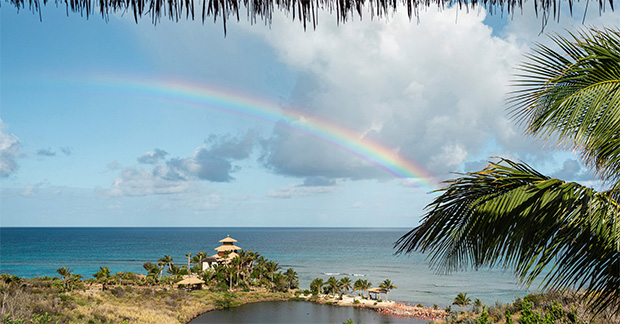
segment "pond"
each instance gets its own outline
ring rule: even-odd
[[[335,323],[339,324],[351,319],[358,323],[403,323],[424,324],[428,322],[422,319],[402,318],[393,317],[379,314],[373,310],[348,307],[333,306],[308,302],[284,301],[286,302],[266,302],[247,304],[239,307],[209,312],[199,316],[191,322],[191,324],[206,323]]]

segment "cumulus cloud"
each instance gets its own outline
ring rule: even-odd
[[[178,157],[164,160],[168,153],[160,148],[143,154],[136,160],[142,164],[152,165],[149,169],[136,166],[124,167],[115,161],[108,164],[108,169],[113,170],[119,169],[121,174],[114,180],[111,188],[99,191],[106,196],[141,196],[157,194],[175,194],[187,192],[200,186],[198,181],[203,180],[214,182],[229,182],[234,180],[233,173],[240,169],[233,162],[248,158],[257,142],[257,135],[251,131],[244,134],[233,136],[210,136],[203,145],[197,148],[192,156],[185,158]],[[211,200],[203,206],[213,206],[215,201]]]
[[[595,181],[596,179],[594,172],[582,166],[580,162],[574,159],[568,159],[563,162],[562,166],[559,170],[552,174],[553,177],[563,180],[568,181]]]
[[[151,151],[143,153],[137,160],[139,163],[146,164],[154,164],[158,163],[162,158],[163,160],[168,153],[166,151],[155,148],[154,151]]]
[[[437,175],[446,174],[474,154],[481,152],[489,138],[496,138],[506,149],[521,141],[520,131],[507,120],[504,109],[504,101],[512,66],[520,59],[522,46],[513,39],[493,36],[491,28],[483,24],[484,12],[478,15],[460,15],[455,26],[455,7],[440,12],[430,9],[424,13],[420,25],[410,22],[404,10],[397,12],[388,22],[367,20],[338,26],[331,21],[323,21],[316,31],[306,33],[278,14],[274,19],[273,29],[261,35],[272,45],[282,61],[301,73],[287,109],[299,109],[357,134],[361,138],[381,143],[385,150],[392,151]],[[273,136],[264,142],[263,163],[277,173],[301,177],[349,178],[356,179],[390,177],[375,166],[332,145],[293,131],[288,127],[279,127],[274,131]]]
[[[19,154],[20,144],[19,139],[14,135],[8,132],[7,128],[0,118],[0,178],[6,178],[17,170],[18,166],[16,160]]]
[[[41,156],[48,157],[52,157],[56,156],[56,152],[52,151],[51,148],[41,148],[37,150],[36,155]]]
[[[102,191],[107,196],[115,197],[118,196],[143,196],[155,194],[170,194],[187,192],[191,189],[193,184],[188,181],[182,180],[176,177],[168,177],[172,171],[164,165],[155,165],[153,169],[144,169],[133,167],[123,168],[118,178],[113,181],[112,189]]]

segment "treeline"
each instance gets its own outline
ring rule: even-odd
[[[310,291],[313,295],[317,295],[321,293],[334,296],[339,295],[341,299],[342,296],[350,291],[353,293],[360,290],[362,299],[371,297],[368,291],[372,286],[372,283],[367,280],[359,279],[353,283],[350,277],[344,277],[338,280],[333,276],[324,281],[322,278],[315,278],[310,285]],[[386,300],[389,291],[397,288],[390,279],[387,279],[378,285],[386,291]]]
[[[176,264],[170,255],[165,255],[154,263],[150,262],[143,263],[145,274],[120,271],[113,274],[107,266],[102,267],[89,278],[85,279],[82,275],[73,273],[68,267],[63,267],[55,271],[60,275],[59,288],[68,291],[78,288],[83,289],[85,285],[91,285],[100,284],[104,291],[110,286],[122,285],[149,286],[170,286],[183,280],[184,276],[191,275],[195,276],[202,280],[207,287],[221,291],[249,290],[253,288],[264,288],[270,291],[278,291],[283,292],[300,287],[298,275],[292,267],[283,272],[282,267],[276,262],[251,251],[240,251],[238,255],[231,259],[225,264],[217,264],[202,271],[202,263],[206,258],[205,253],[199,252],[194,256],[187,254],[187,264],[180,265]],[[226,254],[223,259],[228,259]]]
[[[288,268],[285,272],[279,271],[283,268],[277,262],[267,259],[256,252],[248,251],[240,251],[236,256],[224,264],[218,264],[203,271],[202,264],[206,257],[205,253],[199,252],[194,255],[186,254],[187,264],[179,266],[173,262],[173,258],[169,255],[165,255],[155,263],[149,262],[144,263],[143,267],[146,271],[146,276],[139,282],[147,285],[167,285],[181,281],[185,275],[194,275],[203,280],[208,287],[232,291],[238,289],[248,290],[254,287],[262,287],[272,291],[279,291],[283,292],[300,287],[298,275],[293,268]],[[228,253],[222,257],[228,260]]]

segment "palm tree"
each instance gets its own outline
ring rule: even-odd
[[[278,262],[273,261],[269,261],[264,264],[266,273],[270,276],[270,280],[274,281],[273,280],[273,274],[277,271],[281,269],[281,267]]]
[[[389,279],[385,279],[384,282],[379,285],[380,287],[385,289],[386,291],[386,301],[388,301],[388,292],[393,289],[397,289],[397,288]]]
[[[188,275],[191,275],[191,267],[190,263],[191,257],[191,253],[188,253],[184,256],[186,257],[188,261],[187,266]]]
[[[294,0],[288,1],[266,0],[251,1],[231,0],[209,1],[179,0],[160,1],[146,0],[127,1],[107,0],[86,0],[84,1],[74,1],[66,8],[88,18],[98,10],[100,15],[107,20],[111,14],[120,13],[132,15],[137,24],[144,15],[155,24],[160,21],[162,15],[174,21],[184,18],[193,20],[195,16],[200,17],[203,23],[211,19],[216,20],[220,17],[226,34],[226,23],[231,20],[239,20],[240,12],[246,6],[248,19],[252,22],[263,19],[266,23],[270,23],[275,10],[291,14],[303,24],[305,30],[308,23],[315,27],[319,20],[319,13],[324,10],[335,11],[338,23],[343,23],[357,14],[361,20],[363,11],[362,6],[365,2],[329,0]],[[391,1],[385,0],[372,0],[370,6],[373,16],[388,17],[397,10],[407,10],[410,19],[414,16],[418,17],[418,13],[428,7],[435,6],[443,8],[447,4],[442,0],[421,1],[407,0]],[[476,4],[484,6],[492,13],[505,10],[509,13],[522,12],[524,2],[504,0],[472,2],[459,0],[447,3],[470,9]],[[556,10],[565,2],[558,0],[547,2],[532,1],[544,27],[550,16],[559,19],[560,11]],[[48,0],[35,0],[31,2],[20,0],[8,0],[11,4],[19,9],[26,8],[25,4],[30,2],[29,9],[40,14],[41,6],[47,4]],[[599,11],[605,11],[607,1],[598,1]],[[575,9],[574,0],[568,0],[568,5],[571,9],[571,15]],[[614,10],[613,0],[609,0],[609,6]]]
[[[231,264],[230,264],[224,268],[224,270],[229,280],[229,290],[232,291],[233,289],[233,278],[237,273],[237,271],[235,267]]]
[[[240,255],[238,255],[234,257],[229,264],[229,266],[233,267],[235,269],[237,280],[237,285],[239,282],[239,278],[242,268],[243,262]]]
[[[261,281],[264,270],[264,268],[267,262],[267,259],[262,256],[259,256],[256,260],[256,266],[258,269],[259,281]]]
[[[363,280],[363,284],[362,288],[365,293],[366,293],[366,298],[369,299],[369,294],[368,290],[372,287],[372,282],[370,282],[367,280]]]
[[[483,310],[484,306],[481,300],[477,298],[476,298],[473,304],[474,307],[474,311],[477,313],[481,312]]]
[[[336,277],[332,276],[325,282],[327,291],[335,296],[340,290],[339,281],[334,278]]]
[[[73,272],[74,271],[65,266],[63,266],[63,267],[56,270],[57,273],[62,277],[63,281],[63,286],[65,290],[69,290],[69,280],[72,276]]]
[[[463,308],[463,312],[465,311],[465,307],[470,304],[471,300],[471,298],[469,297],[467,297],[467,293],[459,293],[455,299],[454,300],[453,305],[457,305],[462,307]]]
[[[163,255],[165,256],[161,258],[157,261],[162,263],[169,266],[169,271],[173,270],[172,269],[172,264],[173,258],[169,255]]]
[[[166,271],[173,276],[179,276],[181,273],[181,267],[180,267],[176,265],[171,263],[169,269]]]
[[[445,273],[469,266],[499,265],[513,268],[519,279],[529,285],[546,269],[549,273],[543,277],[541,287],[562,290],[574,287],[585,290],[584,296],[597,311],[610,307],[620,313],[620,209],[619,205],[620,181],[620,52],[620,31],[608,29],[584,29],[567,38],[555,35],[550,38],[560,50],[538,44],[520,67],[521,73],[515,81],[516,90],[510,95],[511,116],[527,127],[527,133],[546,140],[555,135],[560,142],[580,152],[585,163],[595,169],[599,177],[611,184],[612,189],[599,192],[574,182],[567,182],[543,175],[526,164],[503,159],[490,163],[483,171],[461,174],[460,178],[447,181],[440,196],[427,206],[423,223],[400,238],[395,245],[400,253],[415,251],[429,252],[431,264]]]
[[[292,285],[294,281],[298,279],[298,275],[294,270],[293,268],[288,268],[284,275],[287,281],[288,285],[288,289],[290,290]]]
[[[322,278],[316,278],[311,282],[310,287],[310,288],[313,293],[320,294],[322,290],[323,285],[325,284]]]
[[[352,287],[351,283],[352,283],[350,278],[348,277],[344,277],[340,279],[340,285],[344,293],[346,294]]]
[[[353,292],[358,290],[361,291],[362,291],[362,298],[364,297],[363,290],[363,286],[364,284],[362,279],[357,279],[353,285]]]
[[[108,283],[110,279],[110,275],[111,273],[108,267],[100,267],[99,271],[97,273],[93,274],[93,278],[94,276],[98,282],[102,283],[102,290],[106,290],[106,286]]]

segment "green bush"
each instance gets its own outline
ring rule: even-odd
[[[360,304],[361,302],[359,300],[355,299],[353,303],[356,304]]]
[[[224,308],[224,309],[232,307],[233,305],[234,299],[237,297],[234,295],[229,293],[225,293],[215,300],[215,305],[220,308]]]

